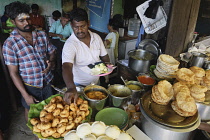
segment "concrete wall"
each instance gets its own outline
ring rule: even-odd
[[[19,0],[20,2],[24,2],[30,5],[35,3],[39,5],[40,9],[41,15],[51,16],[52,12],[55,10],[63,11],[62,10],[61,1],[63,0]],[[1,17],[4,13],[4,9],[5,5],[7,5],[12,2],[16,1],[18,0],[0,0],[0,15]]]

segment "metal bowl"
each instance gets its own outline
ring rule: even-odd
[[[136,81],[125,81],[126,86],[132,90],[132,92],[131,103],[135,105],[138,104],[139,101],[141,96],[142,96],[143,92],[145,91],[143,86],[140,82]],[[140,89],[135,89],[135,87],[133,88],[130,86],[136,86]]]
[[[113,84],[115,85],[110,85],[108,88],[109,92],[110,90],[110,95],[109,102],[110,106],[115,107],[122,108],[127,105],[128,101],[132,100],[131,99],[132,94],[132,90],[125,86],[126,85],[117,84]]]
[[[106,103],[107,99],[109,95],[109,91],[103,87],[102,86],[94,85],[89,85],[85,87],[83,91],[83,95],[86,100],[87,100],[90,107],[92,108],[92,113],[94,117],[95,115],[98,111],[99,111],[103,109]],[[92,91],[98,91],[103,92],[106,96],[107,97],[101,100],[97,100],[88,98],[89,97],[85,95],[89,92]]]
[[[139,73],[137,77],[137,79],[145,88],[146,89],[151,89],[156,83],[155,79],[148,73]],[[140,76],[144,76],[150,78],[152,78],[154,81],[154,83],[150,84],[145,83],[140,80],[139,78]]]

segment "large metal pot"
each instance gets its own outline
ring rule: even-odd
[[[210,121],[210,91],[207,91],[205,94],[205,101],[203,102],[197,103],[199,102],[196,103],[198,110],[198,112],[201,118],[201,121]]]
[[[192,130],[193,131],[200,125],[200,121],[201,121],[198,114],[197,114],[193,116],[184,118],[184,120],[178,116],[177,115],[172,109],[170,105],[171,104],[165,105],[159,105],[155,103],[153,103],[151,96],[151,92],[149,91],[142,96],[140,103],[140,107],[142,114],[142,120],[141,127],[144,132],[153,140],[191,140],[193,134]],[[161,110],[161,114],[157,114],[157,112],[160,112]],[[155,105],[158,108],[154,108]]]
[[[210,121],[210,104],[200,103],[196,103],[198,110],[200,116],[202,121]]]
[[[151,119],[144,113],[141,114],[143,114],[142,119],[141,127],[144,133],[153,140],[192,140],[193,132],[198,127],[200,123],[200,119],[193,125],[191,127],[187,128],[174,128],[165,126],[158,123]]]
[[[144,73],[142,72],[148,72],[150,66],[155,57],[154,56],[153,54],[145,50],[139,49],[135,50],[132,50],[128,52],[129,59],[128,66],[132,69],[138,72]]]

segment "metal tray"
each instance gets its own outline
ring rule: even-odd
[[[141,49],[148,51],[151,53],[152,53],[156,56],[156,60],[161,53],[161,49],[159,47],[158,43],[155,41],[151,39],[145,39],[143,40],[139,43],[139,44],[138,48]]]
[[[155,103],[155,101],[154,103],[151,97],[151,91],[150,91],[146,93],[142,96],[142,97],[140,102],[143,110],[151,119],[163,125],[175,128],[186,128],[191,126],[196,123],[196,122],[198,119],[198,111],[194,116],[188,117],[183,117],[177,114],[171,107],[171,102],[167,105],[159,105]],[[156,104],[157,106],[156,110],[154,112],[152,109],[152,104],[154,105]],[[159,112],[159,114],[156,113]],[[166,109],[163,109],[164,108]]]

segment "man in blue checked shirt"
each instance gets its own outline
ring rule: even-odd
[[[41,31],[35,31],[32,26],[29,14],[30,9],[29,5],[17,1],[9,4],[10,9],[8,14],[16,28],[12,31],[10,35],[4,43],[3,48],[3,53],[4,59],[9,71],[11,77],[15,85],[20,92],[22,96],[21,100],[22,104],[25,108],[25,117],[27,121],[27,118],[30,104],[35,104],[33,103],[39,102],[54,94],[52,88],[50,84],[53,78],[52,69],[54,68],[55,54],[55,47],[49,41],[45,32]]]

